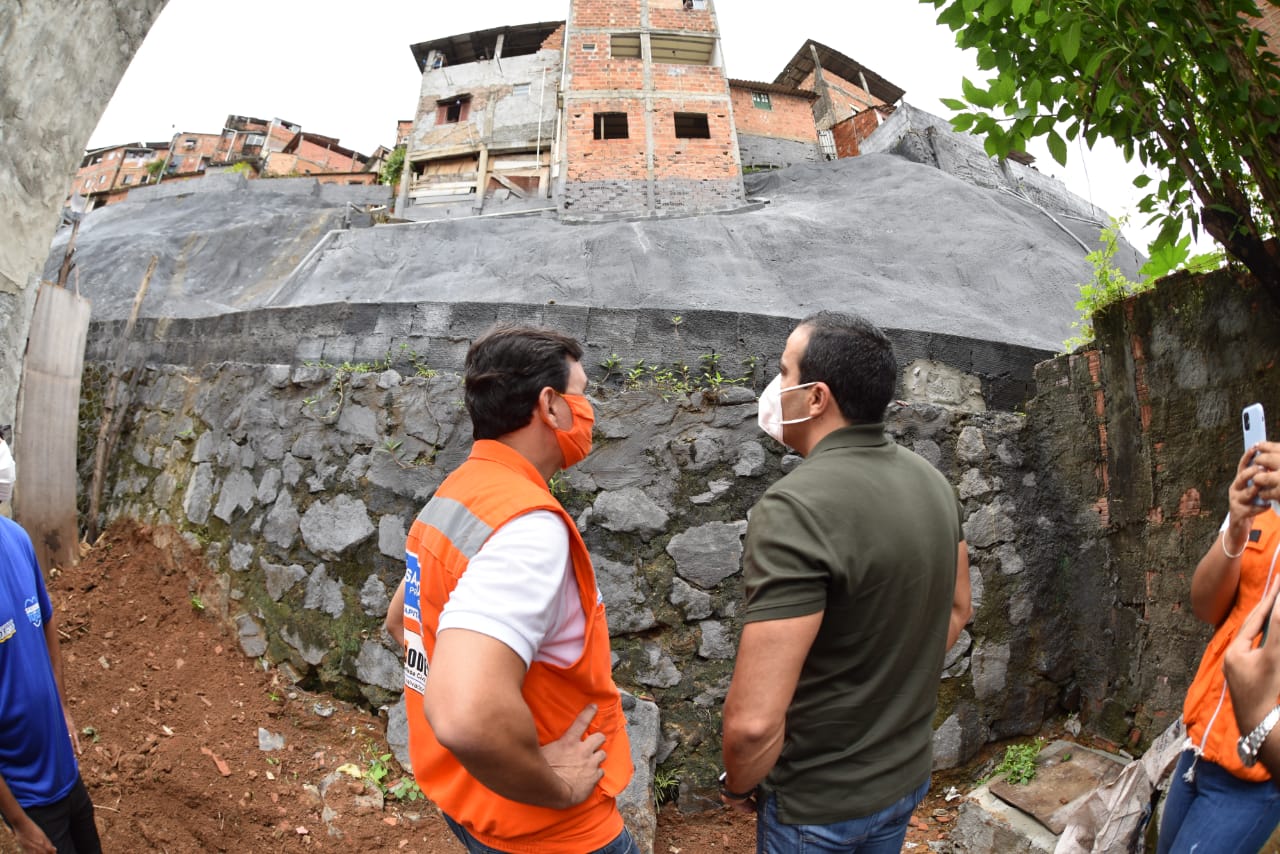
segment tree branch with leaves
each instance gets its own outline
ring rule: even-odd
[[[1280,59],[1255,24],[1261,10],[1253,0],[923,0],[941,11],[937,21],[955,32],[958,46],[976,49],[979,68],[993,73],[984,86],[962,79],[963,100],[943,99],[956,112],[952,127],[984,136],[987,154],[1000,157],[1024,148],[1029,139],[1043,138],[1054,160],[1066,165],[1068,142],[1080,138],[1091,147],[1100,137],[1112,140],[1127,157],[1162,175],[1137,207],[1161,228],[1148,252],[1155,263],[1143,270],[1164,273],[1187,260],[1191,235],[1203,228],[1280,299],[1280,247],[1275,236],[1280,217]],[[1141,189],[1152,185],[1152,177],[1143,174],[1133,182]],[[1280,5],[1280,0],[1261,0],[1265,5]]]

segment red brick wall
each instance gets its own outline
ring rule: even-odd
[[[571,26],[575,29],[604,28],[639,28],[641,24],[641,12],[640,3],[636,0],[591,0],[591,2],[571,2]]]
[[[201,158],[208,158],[209,162],[214,162],[216,152],[223,140],[220,134],[183,133],[178,135],[173,144],[170,164],[177,164],[173,171],[178,174],[198,173]],[[192,142],[192,147],[187,147],[188,142]]]
[[[884,102],[868,93],[858,85],[844,79],[824,69],[823,76],[828,88],[828,95],[832,104],[832,113],[831,117],[833,121],[843,121],[856,113],[866,109],[865,103],[880,104]]]
[[[117,169],[122,165],[117,158],[123,154],[123,149],[112,149],[95,156],[101,158],[97,163],[92,162],[78,170],[71,190],[82,195],[109,189],[114,186],[113,182]]]
[[[554,50],[558,51],[563,50],[565,26],[563,24],[545,39],[541,45],[541,49],[546,50]]]
[[[569,181],[645,180],[647,176],[644,118],[640,102],[632,99],[608,99],[604,100],[576,100],[571,104],[565,135],[566,147],[570,153],[567,175]],[[593,118],[596,112],[623,112],[628,114],[628,139],[594,140]]]
[[[333,151],[312,141],[304,139],[299,144],[296,153],[300,160],[309,162],[324,171],[355,171],[361,165],[352,156]]]
[[[643,64],[640,58],[613,58],[611,51],[611,42],[609,34],[602,33],[584,34],[574,33],[570,40],[569,69],[573,89],[579,91],[594,91],[615,89],[640,90],[643,86]],[[588,51],[582,49],[584,44],[595,44],[594,50]]]
[[[738,132],[742,133],[816,143],[817,133],[812,113],[812,99],[769,92],[771,108],[767,110],[755,106],[751,89],[730,87],[735,124]]]
[[[733,179],[739,172],[735,149],[730,145],[731,131],[729,115],[723,102],[708,102],[689,99],[654,99],[653,107],[654,174],[657,180],[676,178],[718,180]],[[710,139],[678,138],[675,133],[674,116],[676,112],[706,114]]]
[[[655,29],[696,31],[715,35],[716,27],[707,3],[705,9],[685,10],[683,0],[649,0],[649,16],[650,26]]]

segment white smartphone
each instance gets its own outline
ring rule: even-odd
[[[1245,451],[1247,451],[1258,443],[1266,441],[1265,417],[1262,403],[1254,403],[1243,408],[1241,416]],[[1262,507],[1267,502],[1255,497],[1254,504]],[[1249,480],[1250,486],[1253,480]]]

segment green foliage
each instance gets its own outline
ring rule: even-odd
[[[1044,738],[1037,738],[1032,742],[1007,746],[1001,763],[993,770],[993,775],[1005,775],[1005,779],[1011,784],[1018,785],[1030,782],[1036,775],[1035,759],[1044,745]]]
[[[193,594],[190,598],[190,603],[193,609],[198,612],[203,612],[205,609],[205,605],[200,596]]]
[[[680,783],[678,769],[664,768],[660,767],[654,772],[653,783],[653,789],[655,806],[660,807],[666,803],[674,801],[679,791]]]
[[[251,164],[247,161],[240,161],[231,166],[228,171],[232,173],[243,174],[249,177],[255,176],[256,172]]]
[[[371,741],[365,748],[365,756],[368,767],[362,773],[363,778],[373,784],[384,796],[410,802],[425,798],[412,776],[402,776],[393,783],[389,782],[393,773],[391,762],[393,757],[391,753],[379,753]]]
[[[146,170],[150,180],[155,181],[165,166],[165,158],[156,158],[147,163]]]
[[[386,185],[393,185],[398,184],[402,174],[404,166],[406,150],[405,146],[398,146],[390,153],[379,174],[379,183]]]
[[[1114,141],[1130,161],[1135,158],[1160,177],[1139,176],[1134,185],[1152,188],[1137,208],[1161,228],[1148,254],[1159,259],[1155,269],[1167,267],[1178,254],[1179,238],[1187,224],[1194,235],[1201,226],[1266,284],[1280,283],[1280,257],[1268,252],[1265,242],[1280,221],[1280,60],[1263,46],[1263,35],[1246,20],[1260,13],[1256,0],[1061,0],[1049,4],[1026,0],[920,0],[941,10],[937,21],[955,31],[958,46],[976,49],[979,68],[995,73],[981,85],[961,80],[963,100],[949,99],[943,103],[960,113],[951,120],[955,130],[983,135],[988,155],[1003,157],[1024,147],[1029,139],[1044,138],[1054,159],[1065,165],[1068,142],[1080,139],[1091,146],[1101,137]]]
[[[1095,336],[1093,318],[1098,311],[1133,294],[1153,288],[1154,280],[1150,278],[1137,282],[1129,281],[1112,262],[1118,247],[1119,234],[1124,221],[1112,219],[1111,223],[1101,231],[1103,247],[1086,255],[1087,259],[1093,267],[1093,278],[1087,283],[1080,285],[1081,298],[1074,307],[1082,313],[1080,319],[1072,323],[1072,327],[1079,330],[1079,335],[1064,342],[1064,349],[1069,352],[1093,340]]]

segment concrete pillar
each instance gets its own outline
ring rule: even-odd
[[[0,426],[13,424],[22,362],[41,269],[60,218],[63,202],[85,147],[123,73],[167,0],[132,0],[128,3],[79,4],[72,15],[60,0],[25,0],[4,3],[5,26],[0,41],[0,115],[5,116],[5,148],[16,155],[0,159],[0,220],[6,238],[0,242]]]

